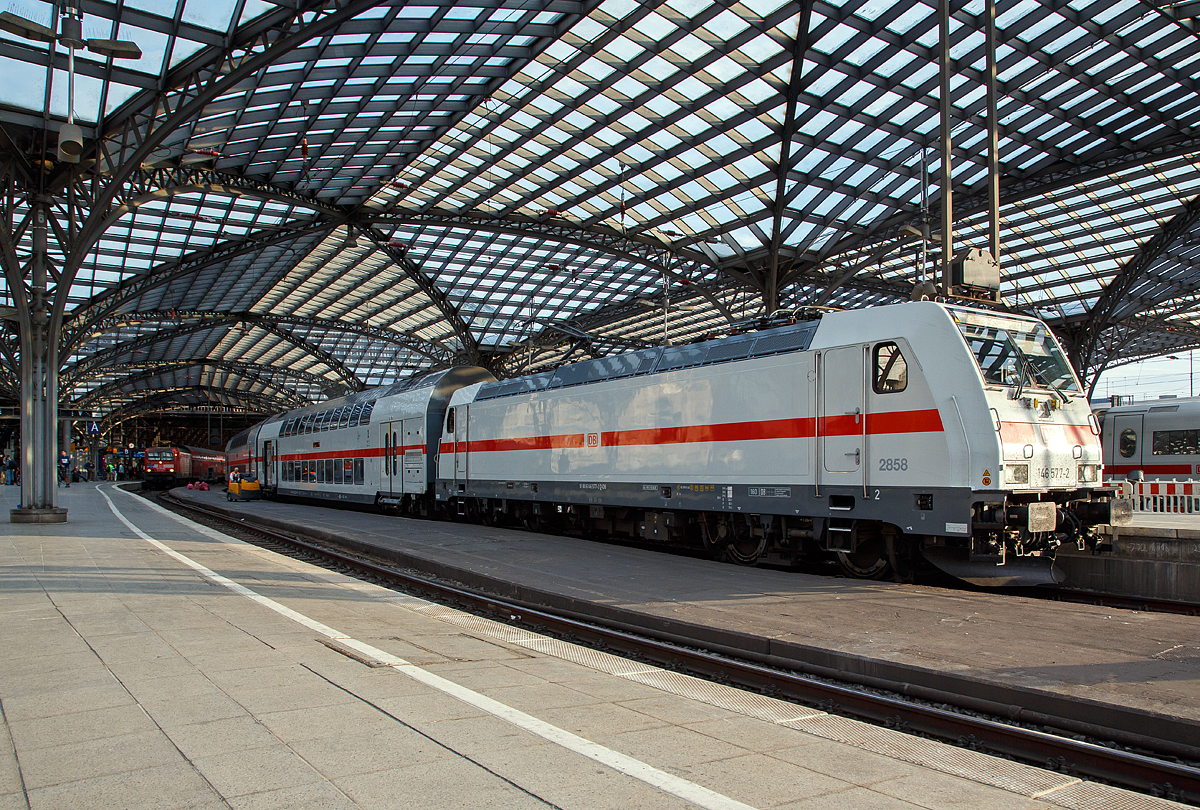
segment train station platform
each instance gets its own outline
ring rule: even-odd
[[[234,540],[105,483],[61,492],[70,520],[60,525],[5,524],[0,550],[0,808],[243,808],[548,807],[557,808],[1052,808],[1165,808],[1179,805],[882,729],[544,638],[363,582]],[[712,583],[726,581],[731,615],[769,614],[799,630],[807,623],[787,610],[797,588],[813,596],[803,613],[830,628],[867,606],[860,583],[785,582],[781,572],[757,572],[664,557],[678,572],[664,587],[663,611],[714,598]],[[407,543],[416,537],[458,559],[505,572],[544,555],[546,578],[562,587],[594,589],[601,573],[564,564],[545,551],[565,539],[265,503],[247,503],[238,508],[272,509],[333,525],[370,520],[376,531]],[[869,647],[912,620],[959,639],[998,628],[974,595],[934,596],[959,602],[948,623],[916,592],[893,591],[887,611],[872,611],[876,630],[841,632],[845,644]],[[620,600],[648,586],[647,572],[624,566],[632,550],[579,543],[594,552],[584,565],[608,558],[609,579],[625,581],[620,593],[594,596]],[[1062,654],[1034,677],[1058,677],[1075,667],[1098,676],[1097,659],[1075,664]],[[1194,695],[1195,658],[1157,676]],[[1133,653],[1116,651],[1106,668],[1113,681],[1131,680],[1117,659]],[[1089,615],[1101,639],[1122,621]],[[1062,635],[1035,645],[1076,649]],[[15,506],[16,489],[0,488],[0,496]],[[983,640],[974,649],[986,659],[993,644]],[[1167,626],[1141,625],[1142,633],[1165,633]],[[1145,701],[1163,706],[1168,696],[1161,691]],[[522,547],[521,559],[497,562]]]

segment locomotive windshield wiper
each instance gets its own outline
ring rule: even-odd
[[[1017,349],[1020,359],[1018,380],[1014,399],[1020,399],[1023,393],[1027,378],[1027,376],[1032,377],[1030,365],[1024,354]]]

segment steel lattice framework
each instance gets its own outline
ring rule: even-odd
[[[75,117],[86,138],[79,164],[58,160],[57,131],[66,117],[66,46],[0,32],[0,249],[8,333],[0,343],[0,396],[19,396],[25,322],[35,327],[44,301],[63,406],[95,411],[111,423],[151,410],[263,412],[319,400],[454,363],[482,363],[503,376],[593,355],[713,335],[776,312],[815,306],[856,307],[905,300],[927,268],[917,231],[940,221],[941,193],[921,178],[938,176],[938,28],[935,10],[925,2],[730,0],[296,0],[219,0],[144,8],[87,1],[82,6],[87,37],[135,40],[143,56],[127,62],[78,51]],[[1200,344],[1200,39],[1184,8],[1131,0],[1001,0],[997,3],[1003,289],[998,307],[1044,317],[1059,331],[1084,379],[1092,384],[1106,367]],[[952,2],[955,228],[960,246],[987,246],[983,2]],[[53,30],[62,7],[30,0],[16,10]]]

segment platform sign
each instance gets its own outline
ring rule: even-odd
[[[90,422],[88,428],[88,435],[99,435],[100,431],[97,422]]]

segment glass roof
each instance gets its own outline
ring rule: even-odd
[[[62,310],[63,398],[85,409],[117,414],[204,401],[268,413],[457,363],[484,363],[501,377],[592,356],[728,334],[779,310],[863,306],[909,299],[916,281],[936,278],[940,245],[938,20],[934,5],[914,0],[845,2],[564,0],[269,2],[262,0],[89,0],[81,9],[86,47],[75,49],[74,120],[83,130],[84,156],[76,165],[59,160],[56,134],[68,117],[69,46],[29,38],[21,19],[58,31],[73,7],[17,0],[0,27],[0,146],[12,255],[26,268],[34,251],[33,210],[45,199],[50,217],[51,294]],[[1137,0],[996,0],[1002,289],[998,306],[1047,318],[1089,381],[1113,363],[1199,344],[1197,254],[1200,42],[1193,21]],[[955,240],[960,248],[988,246],[984,0],[954,0],[951,27]],[[97,40],[135,42],[138,58],[111,58]],[[6,303],[28,293],[10,272],[2,284]]]

